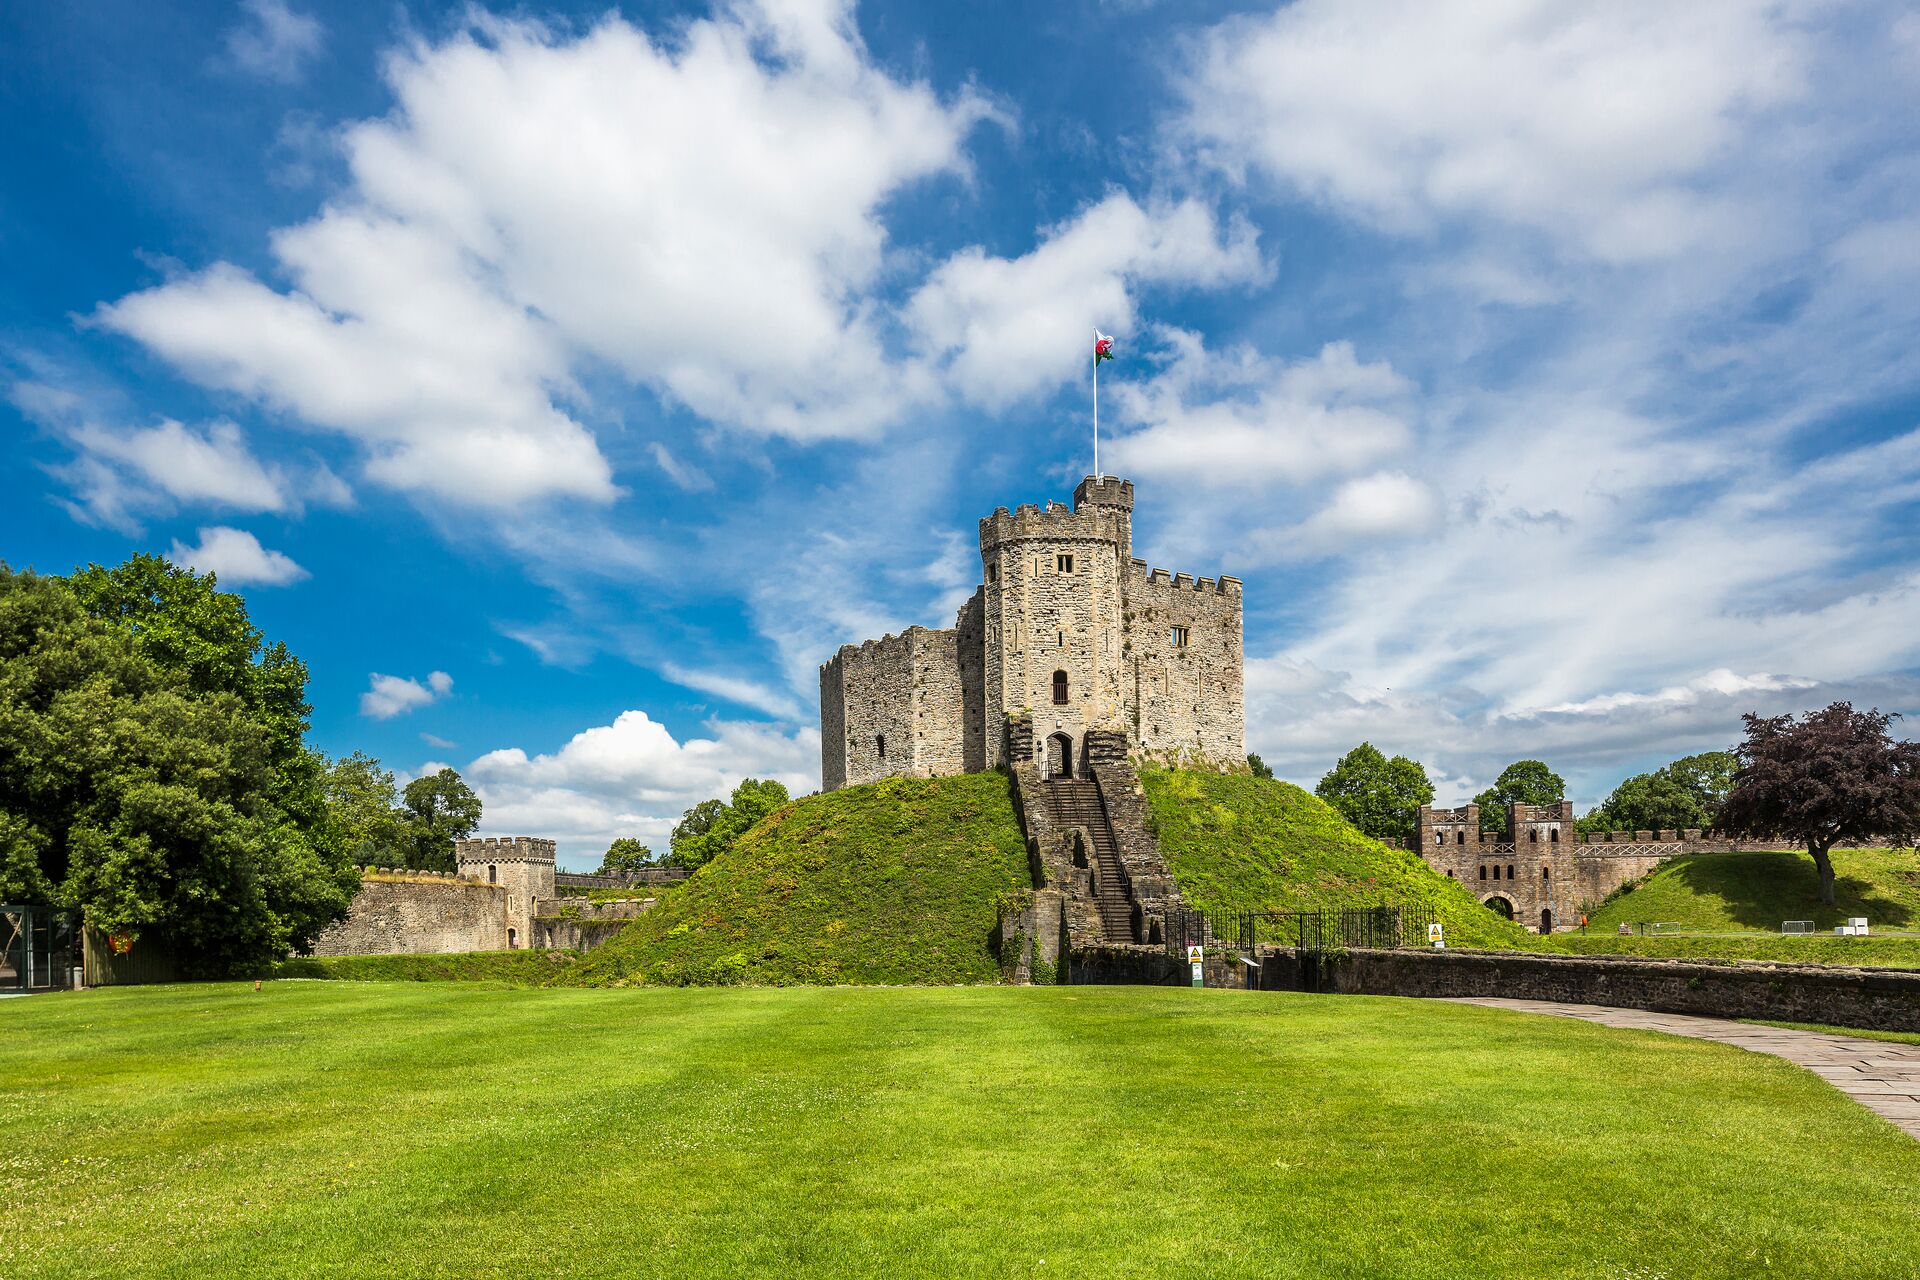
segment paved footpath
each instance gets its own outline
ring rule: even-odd
[[[1609,1026],[1645,1030],[1716,1041],[1780,1057],[1816,1074],[1912,1136],[1920,1140],[1920,1045],[1754,1025],[1725,1019],[1582,1004],[1498,998],[1458,998],[1451,1002],[1583,1019]]]

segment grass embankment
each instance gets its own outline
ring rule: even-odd
[[[1869,1039],[1920,1046],[1920,1033],[1852,1028],[1822,1024],[1774,1021],[1755,1019],[1742,1019],[1741,1021],[1757,1025]]]
[[[569,953],[530,950],[492,952],[311,957],[298,957],[281,962],[273,971],[276,978],[388,982],[480,981],[515,986],[545,985],[561,969],[578,959]]]
[[[1380,903],[1431,906],[1440,914],[1450,946],[1513,948],[1532,941],[1525,930],[1481,906],[1467,890],[1408,851],[1392,849],[1359,833],[1325,802],[1293,784],[1241,775],[1147,768],[1140,772],[1163,852],[1187,901],[1204,910],[1345,908]]]
[[[1818,876],[1809,854],[1778,852],[1696,854],[1666,862],[1626,892],[1617,893],[1590,913],[1590,929],[1613,931],[1622,923],[1657,922],[1688,932],[1759,932],[1777,934],[1785,920],[1809,920],[1827,934],[1850,917],[1865,917],[1877,929],[1920,930],[1920,861],[1911,850],[1847,849],[1834,851],[1836,903],[1830,907],[1818,903]]]
[[[0,1115],[6,1122],[0,1272],[11,1280],[159,1277],[549,1276],[794,1277],[1094,1276],[1457,1277],[1738,1276],[1914,1275],[1920,1227],[1920,1146],[1802,1070],[1720,1045],[1446,1003],[1139,988],[503,991],[456,984],[271,983],[113,990],[0,1002]]]
[[[1826,936],[1696,935],[1621,936],[1610,934],[1565,933],[1530,939],[1530,945],[1539,950],[1579,955],[1626,955],[1673,959],[1740,960],[1867,967],[1920,968],[1920,937],[1889,938],[1885,937],[1849,938]]]
[[[555,977],[562,984],[893,984],[990,982],[1000,977],[991,943],[1002,895],[1031,885],[1024,842],[1005,776],[990,773],[933,779],[894,779],[802,799],[773,813],[616,937]]]

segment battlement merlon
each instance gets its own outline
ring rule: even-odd
[[[1130,513],[1134,506],[1134,488],[1131,481],[1109,476],[1086,476],[1076,488],[1073,497],[1073,507],[1077,511],[1085,507],[1118,509]]]
[[[550,838],[523,837],[490,837],[460,840],[455,841],[455,863],[490,863],[519,862],[552,864],[556,859],[556,842]]]
[[[1217,579],[1202,577],[1197,579],[1183,571],[1178,573],[1160,568],[1150,568],[1145,560],[1131,559],[1128,568],[1130,579],[1137,584],[1227,596],[1242,596],[1243,584],[1240,578],[1223,574]]]

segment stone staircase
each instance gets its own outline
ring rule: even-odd
[[[1093,896],[1106,942],[1135,942],[1132,896],[1128,877],[1119,854],[1117,842],[1097,784],[1089,779],[1048,778],[1045,783],[1048,815],[1058,829],[1085,828],[1090,838],[1090,864],[1093,874]]]

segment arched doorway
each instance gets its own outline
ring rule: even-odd
[[[1064,733],[1057,733],[1050,736],[1047,741],[1047,773],[1050,778],[1071,778],[1073,774],[1073,743],[1071,737]]]
[[[1514,908],[1512,902],[1503,896],[1495,895],[1484,900],[1483,905],[1506,919],[1510,920],[1514,919]]]
[[[1541,909],[1539,932],[1544,935],[1553,933],[1553,917],[1550,909]]]
[[[509,950],[517,947],[517,931],[513,928],[509,928],[507,932],[507,942]]]

